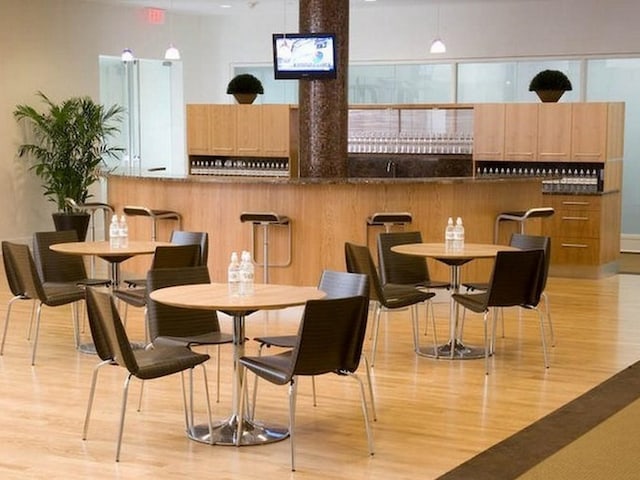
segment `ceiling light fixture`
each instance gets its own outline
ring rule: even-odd
[[[440,3],[437,3],[436,18],[437,25],[436,36],[432,43],[430,47],[430,53],[435,54],[446,53],[446,47],[444,43],[440,37],[440,32],[439,28],[440,24]]]
[[[176,48],[172,42],[170,42],[169,46],[165,52],[165,57],[164,55],[165,60],[169,60],[172,61],[181,59],[180,51]],[[172,15],[173,0],[170,0],[169,11],[169,35],[171,39],[173,35],[172,20],[173,13]]]

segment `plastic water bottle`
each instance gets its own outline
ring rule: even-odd
[[[454,239],[454,226],[452,217],[448,217],[447,225],[445,229],[445,250],[449,250],[453,249]]]
[[[250,252],[244,250],[241,255],[240,272],[239,270],[240,280],[240,295],[249,295],[253,294],[254,288],[254,266],[252,261]]]
[[[230,263],[228,267],[228,280],[229,294],[232,296],[238,296],[240,293],[240,265],[238,260],[238,256],[237,252],[232,252],[231,257]]]
[[[120,230],[119,225],[118,218],[115,213],[112,217],[109,229],[109,236],[110,244],[111,248],[119,248],[120,244]]]
[[[128,248],[128,227],[125,215],[120,216],[119,229],[119,240],[121,248]]]
[[[464,239],[465,235],[463,223],[461,217],[457,217],[456,224],[453,231],[454,241],[453,239],[454,246],[454,250],[464,250]]]

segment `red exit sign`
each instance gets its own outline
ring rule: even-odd
[[[156,25],[161,25],[165,23],[165,14],[167,12],[163,9],[151,7],[149,7],[145,9],[147,21],[151,24]]]

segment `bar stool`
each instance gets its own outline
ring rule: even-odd
[[[151,241],[157,241],[157,222],[163,220],[174,220],[178,222],[177,230],[182,230],[182,218],[180,213],[170,210],[152,209],[142,206],[125,206],[123,210],[126,216],[145,216],[152,219],[152,232]]]
[[[108,227],[111,216],[116,212],[110,204],[99,202],[88,202],[79,204],[70,198],[65,198],[65,203],[75,211],[82,212],[86,212],[90,214],[90,225],[89,232],[91,241],[96,241],[95,213],[102,210],[103,216],[103,240],[108,240]],[[91,256],[90,261],[90,274],[91,278],[95,278],[95,256]]]
[[[374,227],[381,226],[385,228],[385,233],[389,233],[394,225],[398,225],[405,226],[412,223],[412,214],[408,212],[376,212],[367,218],[366,223],[366,244],[369,245],[369,231],[370,227]]]
[[[251,232],[252,258],[255,264],[263,267],[263,283],[269,283],[269,267],[288,267],[291,263],[292,240],[291,229],[291,223],[289,217],[270,212],[243,212],[240,216],[240,222],[250,222],[252,226]],[[287,227],[288,243],[287,259],[286,263],[274,264],[269,263],[269,254],[268,249],[269,245],[268,234],[270,226]],[[260,225],[263,230],[263,263],[256,262],[256,247],[255,243],[256,229]]]
[[[525,234],[525,222],[531,218],[544,218],[552,216],[556,211],[551,207],[538,207],[523,211],[514,211],[502,212],[496,217],[494,229],[494,243],[498,243],[499,229],[500,222],[505,221],[515,221],[520,223],[520,234]]]

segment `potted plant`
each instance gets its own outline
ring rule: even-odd
[[[264,90],[261,81],[253,75],[244,73],[237,75],[228,83],[227,90],[227,94],[232,94],[238,103],[243,104],[252,104],[258,94],[263,94]]]
[[[557,102],[565,91],[572,91],[572,85],[568,77],[563,72],[556,70],[543,70],[534,76],[529,85],[529,91],[535,91],[543,103],[544,102]]]
[[[56,104],[42,92],[38,92],[39,98],[44,102],[45,111],[41,113],[35,108],[26,104],[18,105],[13,113],[18,122],[24,122],[27,128],[26,134],[28,142],[19,146],[18,155],[32,162],[30,169],[41,179],[44,193],[48,200],[56,204],[58,212],[53,215],[57,230],[69,229],[69,217],[74,215],[72,206],[67,203],[67,199],[71,199],[77,204],[84,204],[90,196],[89,189],[106,171],[107,157],[116,158],[125,149],[110,145],[107,140],[119,132],[124,108],[115,105],[108,108],[96,103],[90,97],[72,97]],[[89,220],[89,214],[84,214],[77,229],[79,239],[84,240]]]

